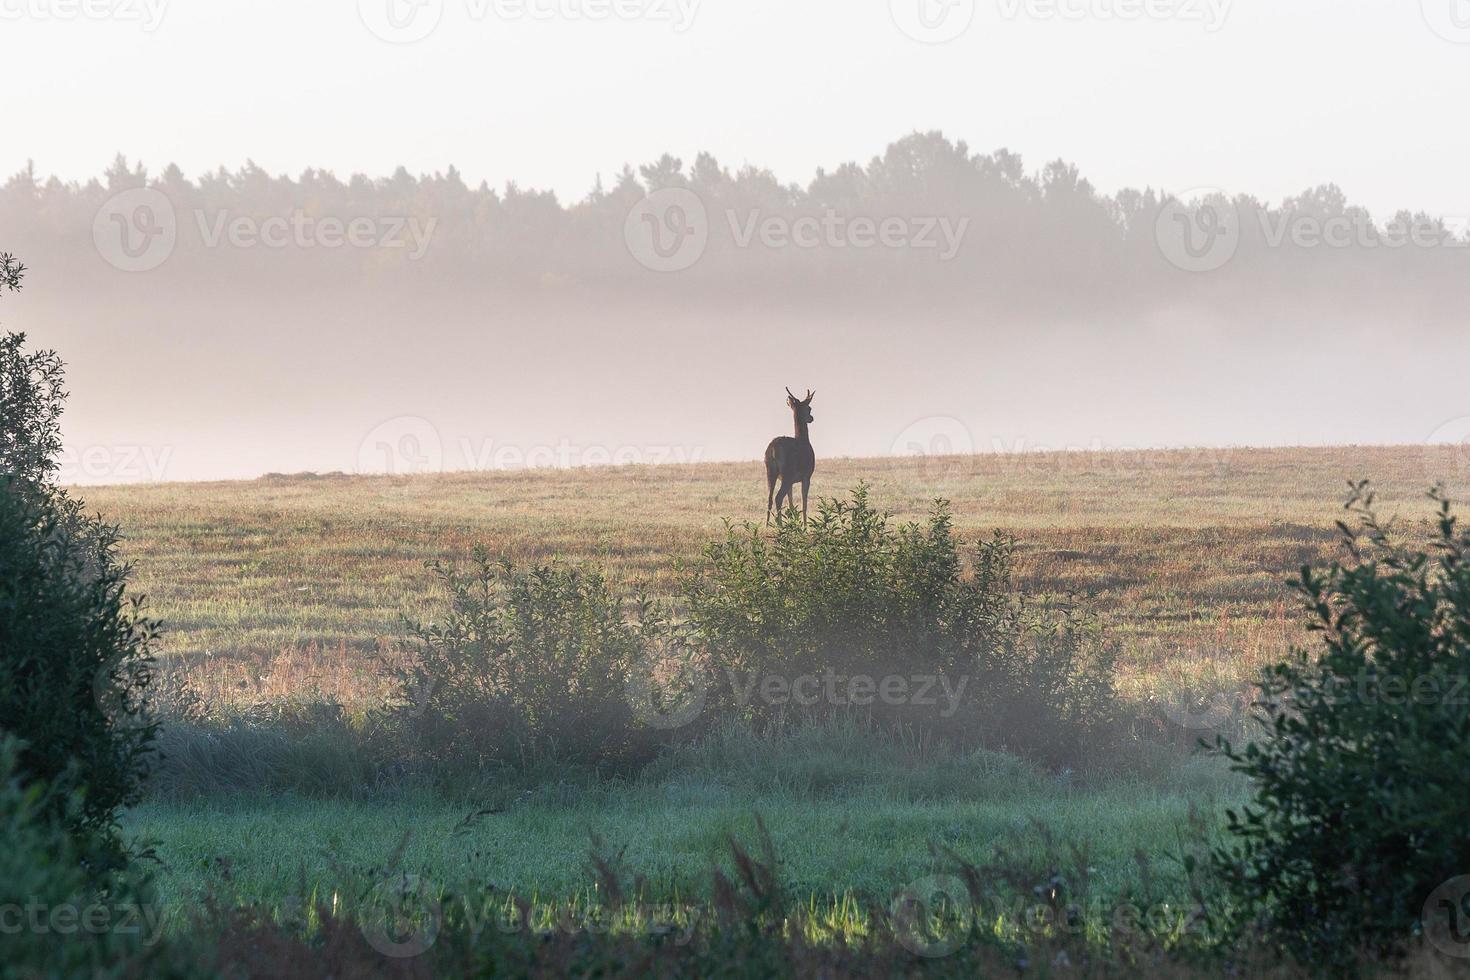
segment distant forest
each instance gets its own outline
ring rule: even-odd
[[[42,178],[31,167],[9,178],[0,190],[0,240],[32,266],[83,276],[121,275],[101,262],[93,243],[93,220],[110,195],[148,186],[164,193],[177,211],[178,244],[160,273],[195,286],[251,278],[264,289],[390,281],[530,295],[551,292],[600,301],[625,292],[676,303],[934,306],[1036,316],[1125,318],[1184,310],[1213,311],[1234,322],[1268,310],[1275,319],[1299,309],[1319,323],[1337,310],[1430,323],[1462,317],[1469,291],[1470,251],[1462,229],[1445,227],[1427,215],[1370,216],[1329,183],[1273,205],[1242,194],[1229,202],[1239,216],[1240,242],[1232,258],[1216,271],[1188,272],[1167,261],[1155,232],[1168,197],[1150,188],[1103,195],[1064,160],[1029,171],[1015,152],[976,153],[936,132],[901,138],[865,165],[845,163],[799,186],[751,165],[732,171],[705,153],[689,164],[670,156],[620,173],[573,204],[512,183],[502,189],[468,186],[455,169],[417,177],[402,169],[383,179],[310,170],[295,178],[271,175],[253,163],[191,179],[171,164],[157,174],[119,158],[101,179],[80,184]],[[753,214],[790,220],[835,212],[844,216],[968,219],[963,245],[949,262],[932,249],[739,247],[730,226]],[[435,221],[428,249],[415,260],[403,249],[208,248],[200,229],[220,215],[262,218],[293,213],[340,219],[406,217]],[[700,262],[676,274],[653,273],[633,259],[623,237],[628,214],[649,192],[672,187],[691,188],[708,207],[712,239]],[[1271,238],[1302,219],[1364,229],[1340,247]],[[1438,229],[1432,243],[1403,241],[1408,227]]]

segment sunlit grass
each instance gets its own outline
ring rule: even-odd
[[[477,542],[515,558],[597,563],[655,595],[673,594],[686,565],[728,519],[762,519],[765,495],[758,463],[449,474],[410,478],[274,477],[244,482],[87,488],[87,503],[126,527],[136,583],[167,627],[161,650],[216,702],[245,704],[317,690],[350,704],[374,702],[381,694],[373,658],[393,652],[402,634],[401,616],[431,613],[434,583],[423,562],[462,559]],[[957,528],[973,537],[1001,527],[1020,537],[1019,576],[1026,589],[1069,594],[1095,612],[1119,646],[1122,692],[1136,701],[1155,699],[1181,682],[1226,686],[1239,683],[1301,636],[1298,607],[1285,582],[1303,563],[1322,562],[1338,553],[1334,525],[1348,478],[1374,478],[1386,509],[1417,519],[1429,514],[1421,495],[1436,478],[1463,497],[1470,485],[1452,448],[1349,448],[1048,454],[907,460],[823,460],[814,489],[830,496],[869,480],[875,501],[901,519],[920,516],[936,495],[952,500]]]

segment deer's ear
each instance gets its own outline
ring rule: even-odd
[[[809,389],[808,393],[803,403],[807,405],[810,405],[814,397],[815,392]]]

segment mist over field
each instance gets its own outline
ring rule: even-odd
[[[1466,975],[1470,914],[1470,385],[1470,127],[1463,126],[1470,0],[175,0],[0,0],[0,828],[0,978],[713,977],[1434,978]]]
[[[800,183],[752,165],[730,168],[709,155],[614,168],[578,201],[515,185],[470,187],[455,169],[423,175],[273,175],[254,165],[197,176],[122,160],[87,184],[65,183],[27,168],[0,187],[0,228],[36,273],[6,311],[41,344],[74,352],[64,480],[81,483],[250,477],[273,471],[398,472],[754,459],[772,432],[789,428],[783,388],[816,388],[814,442],[827,457],[944,452],[1461,441],[1467,406],[1458,369],[1470,347],[1460,322],[1470,291],[1470,239],[1459,222],[1422,213],[1371,214],[1331,184],[1273,203],[1211,189],[1100,192],[1064,160],[1036,166],[1011,151],[980,152],[937,131],[903,136],[866,163],[835,161]]]

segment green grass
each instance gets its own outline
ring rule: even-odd
[[[543,904],[596,901],[589,857],[595,840],[628,880],[643,877],[649,902],[707,900],[711,868],[730,863],[727,834],[754,847],[758,814],[771,832],[783,885],[803,903],[825,911],[888,901],[900,889],[927,875],[953,872],[958,864],[933,845],[981,866],[1001,858],[1008,867],[1028,869],[1038,883],[1072,859],[1070,846],[1085,849],[1092,872],[1089,900],[1108,903],[1149,890],[1179,902],[1186,894],[1179,866],[1169,859],[1203,843],[1189,818],[1191,806],[1213,815],[1242,798],[1242,785],[1212,761],[1199,759],[1152,774],[1104,778],[1040,773],[1009,757],[987,753],[906,761],[898,750],[858,752],[855,743],[796,737],[788,743],[763,743],[771,758],[760,765],[761,740],[732,739],[664,760],[633,780],[546,782],[481,801],[450,802],[429,793],[359,801],[242,795],[143,804],[129,814],[127,831],[157,844],[162,899],[175,914],[195,906],[211,888],[232,901],[284,908],[294,900],[360,891],[365,883],[400,873],[414,874],[442,893],[476,900],[512,894]],[[1151,854],[1148,881],[1134,854]]]

